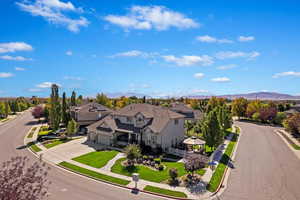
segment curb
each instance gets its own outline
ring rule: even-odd
[[[209,199],[213,199],[212,198],[217,196],[218,197],[226,190],[227,186],[228,179],[232,169],[230,169],[227,165],[221,181],[219,185],[217,190],[209,197]],[[231,155],[231,160],[234,161],[235,161],[235,159],[237,151],[239,145],[240,139],[242,135],[242,130],[239,126],[235,126],[240,129],[239,136],[236,144],[234,148],[234,150]]]

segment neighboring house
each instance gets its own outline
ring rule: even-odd
[[[199,110],[195,110],[189,107],[183,103],[172,103],[170,109],[171,110],[180,114],[184,115],[186,120],[195,121],[203,119],[204,113],[203,113]]]
[[[295,113],[300,113],[300,104],[298,104],[291,106],[292,107],[288,110],[284,112],[288,115],[297,114]]]
[[[79,127],[80,131],[86,132],[86,131],[85,127],[89,125],[98,121],[114,111],[100,104],[93,102],[91,102],[80,106],[74,106],[70,108],[70,114],[72,118],[76,121]]]
[[[148,104],[131,104],[123,108],[108,115],[99,121],[87,127],[88,131],[88,140],[95,143],[108,146],[122,145],[123,146],[134,143],[137,144],[141,144],[149,146],[154,149],[160,148],[167,152],[169,148],[178,144],[184,140],[184,116],[165,108]]]

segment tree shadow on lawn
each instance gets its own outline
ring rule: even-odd
[[[132,174],[133,173],[138,173],[139,170],[138,169],[136,166],[122,166],[122,170],[123,172]]]
[[[226,154],[223,154],[222,159],[221,157],[220,163],[221,163],[228,166],[229,168],[234,169],[235,168],[231,158]]]

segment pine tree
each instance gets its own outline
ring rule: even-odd
[[[50,111],[49,115],[50,119],[50,125],[53,130],[58,130],[61,117],[61,112],[60,108],[61,109],[59,100],[58,87],[56,84],[53,84],[51,88],[50,106]]]
[[[71,103],[70,101],[71,106],[76,106],[76,93],[77,92],[73,91],[71,97]]]

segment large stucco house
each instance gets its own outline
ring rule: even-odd
[[[149,146],[155,149],[160,148],[167,152],[169,148],[178,144],[184,140],[184,124],[185,116],[170,110],[170,109],[148,104],[131,104],[106,116],[100,120],[88,126],[88,141],[99,144],[109,146],[122,145],[124,146],[131,143],[141,144]]]
[[[94,102],[90,102],[79,106],[74,106],[70,108],[70,114],[71,116],[77,123],[81,132],[86,132],[86,127],[100,120],[109,114],[113,112],[112,110],[100,104]]]

